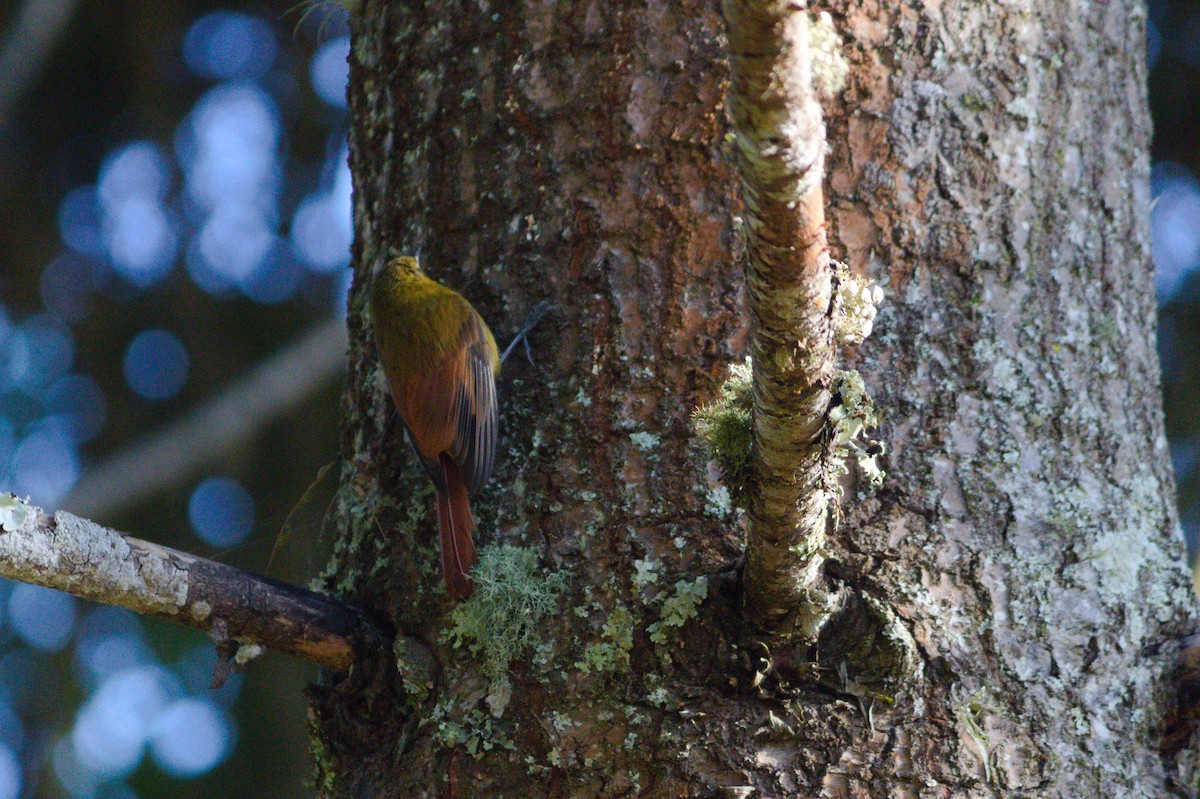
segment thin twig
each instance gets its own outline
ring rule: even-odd
[[[813,81],[808,22],[802,4],[785,0],[724,0],[732,67],[728,100],[743,191],[749,260],[747,284],[751,322],[754,470],[749,499],[745,602],[753,618],[768,630],[812,636],[825,616],[820,577],[828,514],[826,419],[834,374],[834,328],[831,321],[832,267],[827,249],[822,187],[825,138],[824,122]]]

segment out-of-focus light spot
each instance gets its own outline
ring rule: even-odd
[[[0,799],[16,799],[21,793],[23,778],[23,772],[20,762],[12,748],[0,743]]]
[[[347,104],[346,89],[348,78],[348,58],[350,50],[349,36],[331,40],[321,45],[314,56],[310,65],[310,78],[315,92],[323,101],[337,108],[345,108]]]
[[[330,194],[334,207],[335,216],[344,233],[349,237],[353,230],[352,217],[352,177],[349,164],[349,156],[348,149],[343,147],[334,160],[334,179]]]
[[[104,255],[106,250],[102,230],[102,212],[95,186],[83,186],[70,191],[59,204],[58,213],[58,222],[60,235],[64,242],[74,251],[83,255],[98,256]]]
[[[220,547],[234,546],[245,540],[252,530],[254,521],[254,503],[249,493],[235,480],[228,478],[210,478],[201,483],[192,494],[188,506],[188,517],[194,532],[209,545]]]
[[[0,414],[12,424],[14,430],[26,430],[28,426],[45,419],[41,401],[30,397],[26,393],[18,391],[10,391],[0,395]]]
[[[18,713],[24,713],[37,703],[46,688],[46,671],[39,662],[40,658],[28,647],[12,647],[9,652],[0,658],[0,696],[4,696]]]
[[[47,414],[61,417],[65,420],[74,442],[81,443],[91,440],[102,429],[106,416],[106,403],[104,395],[98,384],[92,378],[82,375],[66,375],[52,384],[46,393],[44,403]]]
[[[0,698],[0,743],[16,751],[20,751],[25,739],[24,725],[21,719],[12,706],[6,699]]]
[[[185,172],[187,194],[201,208],[210,211],[228,202],[248,203],[264,213],[274,214],[281,180],[281,167],[277,150],[282,133],[278,110],[268,94],[256,86],[224,83],[205,94],[182,124],[176,138],[176,149]]]
[[[158,145],[148,141],[135,141],[114,149],[101,165],[96,190],[99,203],[100,227],[107,255],[118,272],[134,285],[143,288],[154,285],[169,273],[178,248],[177,225],[163,204],[171,184],[171,164]]]
[[[90,295],[97,286],[97,265],[87,258],[68,251],[54,259],[43,269],[40,281],[41,296],[45,307],[66,324],[76,324],[87,316]]]
[[[1177,483],[1185,482],[1192,474],[1200,457],[1200,438],[1194,436],[1189,438],[1175,439],[1170,442],[1170,452]]]
[[[293,218],[291,233],[291,240],[299,257],[313,270],[319,272],[331,272],[348,266],[350,261],[350,237],[344,233],[342,221],[339,217],[337,204],[329,194],[322,193],[311,195],[300,204]]]
[[[117,272],[133,284],[141,288],[147,288],[158,283],[169,273],[178,249],[178,235],[175,222],[160,201],[148,197],[128,196],[106,207],[104,235],[110,258]]]
[[[21,583],[14,587],[8,603],[8,616],[13,629],[24,642],[35,649],[46,652],[56,652],[65,647],[71,638],[76,616],[76,600],[69,595],[43,587]]]
[[[332,272],[349,266],[352,237],[352,188],[347,149],[341,148],[326,167],[334,175],[329,191],[312,194],[300,204],[293,218],[291,236],[293,245],[299,257],[313,270],[319,272]]]
[[[0,659],[0,692],[18,713],[27,712],[39,699],[47,688],[46,671],[39,662],[41,656],[36,656],[30,648],[22,646],[15,646]]]
[[[8,416],[0,416],[0,485],[8,485],[11,479],[11,463],[16,451],[17,441],[14,426]]]
[[[183,47],[184,60],[190,69],[199,76],[220,80],[244,79],[251,80],[263,76],[273,65],[278,49],[275,33],[267,22],[261,18],[236,12],[218,11],[203,16],[192,25],[185,36]]]
[[[31,397],[41,397],[47,387],[70,369],[74,359],[74,340],[70,329],[60,320],[50,314],[42,314],[28,318],[19,324],[12,337],[9,366],[11,381]]]
[[[77,661],[83,670],[82,676],[85,687],[94,688],[110,675],[142,666],[154,665],[156,661],[154,654],[144,639],[140,620],[128,611],[110,607],[102,607],[90,614],[80,626],[74,651]]]
[[[230,722],[210,701],[198,698],[184,698],[174,702],[158,716],[151,731],[151,752],[155,762],[165,771],[177,777],[193,777],[211,770],[228,754],[232,747],[232,732]]]
[[[126,784],[122,783],[108,783],[98,787],[95,797],[95,799],[138,799],[138,794],[133,788]]]
[[[243,291],[250,299],[263,304],[276,304],[291,298],[299,288],[303,277],[302,272],[288,250],[282,243],[277,241],[271,252],[266,256],[249,280],[244,283]]]
[[[1164,384],[1171,384],[1179,378],[1183,360],[1177,328],[1177,321],[1172,315],[1163,315],[1158,319],[1156,347]]]
[[[1170,300],[1188,275],[1200,265],[1200,186],[1184,165],[1170,162],[1163,162],[1153,166],[1151,178],[1151,192],[1154,202],[1151,218],[1151,228],[1157,297],[1160,304],[1164,304]]]
[[[12,386],[13,378],[11,366],[13,358],[13,345],[12,341],[15,334],[15,330],[3,305],[0,303],[0,391],[8,390]]]
[[[158,145],[149,141],[142,140],[128,143],[112,150],[105,159],[99,171],[96,191],[103,205],[117,204],[128,197],[141,197],[160,200],[166,197],[171,185],[171,163]]]
[[[189,273],[200,288],[218,295],[232,288],[244,288],[251,281],[276,242],[275,233],[266,216],[258,209],[248,205],[228,203],[218,208],[209,218],[201,230],[197,241],[200,262],[189,261]]]
[[[66,422],[58,417],[49,417],[33,424],[26,430],[13,456],[10,485],[6,488],[19,495],[28,495],[34,503],[52,511],[74,485],[81,472],[73,434]]]
[[[63,789],[74,799],[95,799],[99,781],[95,774],[80,762],[70,736],[66,736],[57,742],[52,753],[52,762],[55,775]]]
[[[148,666],[123,671],[106,680],[81,708],[72,731],[71,739],[77,760],[92,773],[104,779],[118,779],[131,773],[140,761],[152,727],[157,718],[179,692],[178,683],[162,667]]]
[[[1180,510],[1180,523],[1187,550],[1189,563],[1194,563],[1197,556],[1197,551],[1200,547],[1200,520],[1197,509],[1193,506]]]
[[[124,359],[124,373],[127,383],[135,393],[149,400],[165,400],[177,394],[185,385],[189,370],[189,362],[186,349],[180,340],[172,334],[162,330],[147,330],[138,334],[127,348]]]
[[[131,611],[113,606],[101,605],[92,610],[80,624],[79,631],[80,645],[88,639],[114,636],[139,637],[143,635],[144,628],[140,617]]]

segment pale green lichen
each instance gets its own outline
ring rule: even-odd
[[[310,716],[309,730],[310,750],[310,755],[313,765],[313,770],[309,783],[318,790],[321,796],[332,796],[337,785],[337,774],[333,758],[324,741],[317,726]]]
[[[0,494],[0,530],[11,532],[25,529],[27,525],[36,515],[36,510],[27,500],[22,500],[13,494]]]
[[[682,580],[675,583],[675,591],[664,603],[660,611],[660,620],[647,627],[652,642],[659,644],[667,643],[672,632],[677,632],[688,621],[696,616],[699,607],[707,596],[708,586],[707,577],[701,576],[692,581]]]
[[[859,345],[871,334],[878,309],[884,298],[883,291],[875,282],[867,278],[854,275],[846,264],[834,261],[834,279],[837,297],[834,319],[837,336],[842,343],[855,346]]]
[[[806,17],[809,25],[809,33],[813,80],[818,91],[824,98],[832,98],[844,88],[849,71],[849,63],[842,53],[843,45],[840,37],[835,29],[831,15],[827,12],[822,12],[814,17]]]
[[[484,547],[472,575],[476,590],[471,598],[455,607],[447,635],[455,647],[468,646],[472,653],[483,658],[484,672],[493,682],[502,679],[510,662],[521,652],[537,642],[538,621],[555,608],[557,599],[565,583],[565,574],[547,572],[538,565],[536,551],[508,545]]]
[[[993,756],[990,738],[983,727],[988,715],[997,715],[1001,710],[985,688],[981,688],[969,697],[959,698],[957,690],[952,691],[952,699],[954,703],[954,712],[966,735],[975,745],[984,767],[985,782],[991,784],[995,777],[993,766]]]
[[[729,376],[720,388],[720,396],[711,403],[694,410],[692,418],[696,432],[707,444],[711,456],[719,468],[722,480],[729,492],[732,504],[739,507],[743,505],[751,470],[752,434],[751,411],[752,405],[751,382],[751,362],[748,357],[744,362],[731,367]]]
[[[634,588],[640,591],[646,589],[649,585],[657,583],[659,578],[659,564],[651,558],[637,559],[634,562],[635,572],[632,578],[632,583]]]
[[[832,429],[832,448],[830,462],[830,470],[835,479],[834,484],[838,485],[836,478],[848,472],[848,459],[853,458],[872,487],[879,487],[885,475],[877,460],[884,452],[884,445],[880,441],[865,438],[865,433],[878,426],[880,420],[872,401],[866,391],[861,375],[855,370],[839,371],[835,380],[834,402],[827,416]]]
[[[623,605],[617,605],[604,624],[602,634],[604,640],[588,644],[585,648],[583,659],[576,663],[576,667],[587,673],[614,673],[627,671],[630,664],[630,653],[633,643],[634,620],[632,615]]]
[[[636,432],[629,435],[631,441],[637,449],[643,452],[649,452],[657,448],[659,444],[659,439],[656,435],[646,432]]]
[[[461,748],[469,755],[477,758],[481,757],[487,752],[497,748],[513,751],[517,748],[514,742],[507,734],[502,726],[496,724],[493,717],[477,708],[473,709],[460,721],[449,718],[449,708],[439,704],[429,718],[435,725],[435,737],[439,744],[448,749]]]
[[[712,515],[725,515],[729,513],[734,509],[731,493],[726,485],[718,485],[706,492],[705,510]]]
[[[651,690],[646,697],[648,702],[657,707],[666,707],[670,699],[670,695],[666,688],[661,686]]]

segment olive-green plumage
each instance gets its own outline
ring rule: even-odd
[[[465,298],[423,274],[415,257],[399,257],[388,262],[376,275],[371,288],[370,307],[380,360],[397,410],[408,436],[436,490],[443,574],[451,596],[457,600],[470,595],[472,588],[468,573],[476,558],[472,535],[474,528],[467,493],[477,491],[486,481],[494,462],[498,429],[495,377],[500,367],[500,357],[493,337],[485,322]]]

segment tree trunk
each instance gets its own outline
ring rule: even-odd
[[[874,330],[853,360],[882,411],[891,472],[880,492],[848,489],[844,520],[829,540],[824,580],[849,597],[814,648],[796,652],[757,638],[740,605],[741,520],[690,428],[689,416],[744,353],[743,247],[722,102],[729,69],[718,4],[686,2],[479,3],[365,3],[354,23],[351,69],[357,277],[351,307],[339,540],[326,585],[429,647],[399,649],[312,688],[318,783],[324,796],[465,797],[511,796],[1162,797],[1196,784],[1195,764],[1160,751],[1164,717],[1172,708],[1175,640],[1193,627],[1159,402],[1147,217],[1149,127],[1145,96],[1144,9],[1139,2],[832,3],[851,69],[846,90],[827,105],[829,214],[834,252],[890,289]],[[518,574],[501,598],[534,598],[489,618],[478,594],[454,612],[438,577],[432,493],[410,454],[381,387],[365,305],[367,274],[393,250],[420,254],[430,273],[468,296],[503,341],[542,298],[557,308],[533,335],[534,365],[515,355],[503,371],[500,466],[474,503],[479,543]]]

